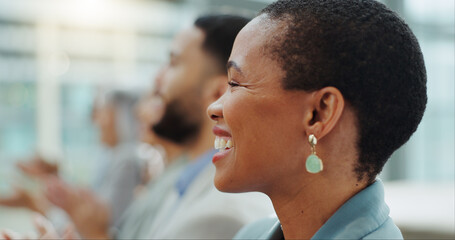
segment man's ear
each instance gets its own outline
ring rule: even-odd
[[[335,127],[339,120],[341,116],[345,106],[344,98],[340,91],[334,87],[326,87],[319,90],[312,92],[308,99],[309,103],[309,109],[305,112],[304,121],[304,125],[305,131],[307,135],[314,134],[317,139],[321,139],[331,131]]]
[[[217,75],[207,80],[206,84],[204,87],[204,99],[208,104],[208,105],[215,101],[220,97],[223,95],[227,88],[227,76],[223,75]]]

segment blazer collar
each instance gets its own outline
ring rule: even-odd
[[[389,209],[384,200],[384,188],[381,180],[377,179],[375,182],[357,194],[340,207],[316,233],[311,239],[359,239],[379,228],[382,224],[386,222],[389,217]],[[284,239],[284,237],[280,222],[277,220],[271,228],[260,237],[262,239]]]
[[[357,194],[340,207],[316,233],[311,239],[332,239],[336,238],[355,239],[359,239],[379,228],[382,224],[386,222],[389,217],[389,209],[384,200],[384,188],[381,180],[377,179],[375,182]]]

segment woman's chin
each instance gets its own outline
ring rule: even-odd
[[[221,175],[217,169],[214,180],[214,184],[217,189],[222,192],[233,193],[244,192],[240,190],[235,186],[234,181],[228,179],[222,176],[219,175]]]

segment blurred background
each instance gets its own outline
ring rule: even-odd
[[[234,13],[251,17],[273,0],[57,0],[0,0],[0,195],[8,195],[12,190],[13,183],[32,189],[38,187],[16,170],[15,163],[26,159],[37,152],[49,159],[59,163],[64,177],[69,181],[79,184],[87,184],[92,177],[95,154],[99,150],[98,131],[92,124],[91,115],[93,100],[100,85],[129,89],[145,89],[153,87],[152,80],[162,63],[167,60],[169,43],[175,33],[199,15],[207,13]],[[386,199],[391,209],[392,218],[402,229],[406,238],[455,238],[455,199],[454,195],[455,169],[454,143],[455,133],[454,103],[455,9],[453,0],[382,0],[385,4],[400,14],[412,28],[420,43],[427,67],[429,100],[423,121],[409,142],[395,153],[385,167],[381,177],[386,182]],[[26,232],[32,229],[28,210],[0,208],[0,229],[9,228]]]

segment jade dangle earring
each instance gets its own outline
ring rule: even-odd
[[[309,137],[308,141],[309,141],[311,148],[311,154],[307,157],[306,162],[306,170],[310,173],[318,173],[322,171],[323,169],[323,165],[322,161],[316,154],[316,148],[317,140],[316,138],[312,133]]]

